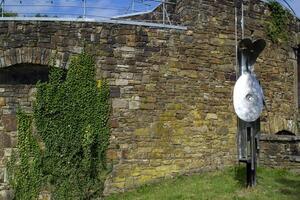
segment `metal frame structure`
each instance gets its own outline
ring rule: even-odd
[[[3,19],[4,16],[4,8],[5,0],[1,0],[0,5],[1,3],[1,15]]]
[[[149,0],[152,2],[159,2],[162,7],[162,23],[165,24],[167,23],[171,25],[172,24],[170,19],[169,14],[167,10],[167,5],[173,5],[177,3],[169,2],[169,0]],[[148,1],[143,2],[145,1],[143,0],[132,0],[131,3],[131,9],[130,9],[133,15],[134,14],[135,16],[135,6],[137,2],[137,1],[141,1],[141,3],[144,3]],[[153,9],[153,10],[154,11],[156,8]]]
[[[100,18],[115,19],[118,17],[113,17],[101,16],[101,10],[108,10],[108,9],[123,13],[128,17],[133,16],[140,14],[140,15],[145,14],[152,12],[158,13],[162,15],[162,19],[152,20],[150,22],[155,22],[163,24],[167,24],[172,25],[170,18],[170,14],[168,12],[168,5],[174,5],[175,3],[168,0],[132,0],[131,7],[131,11],[129,15],[128,9],[120,7],[116,7],[106,8],[95,5],[88,5],[86,0],[78,0],[81,1],[80,5],[56,5],[53,0],[49,2],[46,0],[41,0],[41,4],[24,3],[24,1],[20,1],[20,3],[14,4],[7,4],[6,0],[1,0],[0,5],[2,10],[1,14],[3,19],[5,12],[4,5],[6,9],[17,7],[28,7],[29,11],[31,7],[52,8],[56,8],[55,12],[50,12],[38,13],[34,12],[30,13],[24,13],[18,12],[19,16],[23,15],[31,19],[35,15],[40,14],[43,16],[51,17],[51,16],[55,17],[59,16],[63,18],[62,16],[74,16],[73,19],[76,16],[80,18],[97,18],[96,20]],[[149,2],[159,3],[162,9],[161,11],[155,11],[156,7],[153,9],[147,11],[139,10],[135,10],[135,5],[140,4],[150,6]],[[71,8],[77,11],[78,13],[61,12],[57,12],[60,8],[64,9],[67,8]],[[98,14],[88,14],[88,9],[92,10],[97,11],[99,10]],[[138,20],[146,22],[148,20]],[[118,15],[122,17],[124,15]]]
[[[57,21],[86,22],[94,22],[103,23],[118,24],[131,25],[144,26],[156,28],[176,29],[179,30],[187,30],[187,27],[185,26],[171,25],[165,24],[153,23],[137,21],[126,20],[110,19],[99,19],[79,18],[62,18],[44,17],[3,17],[5,18],[0,18],[0,21]]]

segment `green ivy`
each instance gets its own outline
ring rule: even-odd
[[[39,193],[41,185],[41,152],[37,142],[32,133],[32,116],[26,115],[24,112],[20,111],[17,113],[18,127],[18,145],[17,143],[18,152],[14,151],[10,160],[8,163],[8,168],[9,180],[11,184],[15,191],[15,199],[29,200],[36,199]]]
[[[288,27],[289,17],[290,13],[285,9],[281,6],[281,4],[274,0],[269,0],[267,3],[269,8],[271,12],[270,17],[270,19],[267,23],[267,35],[269,36],[273,43],[283,42],[284,41],[288,41],[289,37],[288,31]]]
[[[48,83],[38,83],[36,101],[34,105],[34,109],[33,116],[37,134],[41,141],[42,151],[37,157],[41,157],[39,164],[34,166],[35,170],[40,170],[41,175],[40,182],[43,182],[43,186],[50,190],[52,199],[62,200],[75,199],[93,199],[101,196],[104,188],[104,183],[107,172],[105,153],[109,143],[109,130],[108,123],[110,106],[109,103],[109,89],[108,84],[104,81],[95,81],[95,65],[91,56],[83,53],[71,59],[68,72],[64,81],[65,75],[63,70],[53,67],[50,72]],[[29,191],[39,191],[40,186],[33,185]],[[14,175],[12,183],[19,182],[18,177]],[[30,168],[21,164],[19,165],[26,170],[30,170]],[[24,128],[21,122],[19,131]],[[21,182],[19,187],[26,187]],[[23,149],[19,147],[19,152],[23,152]],[[35,199],[35,195],[28,199]],[[21,141],[22,137],[17,139]]]

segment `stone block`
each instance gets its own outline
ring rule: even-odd
[[[0,148],[7,148],[11,147],[11,137],[5,133],[3,132],[1,133],[0,134]]]
[[[148,103],[155,103],[156,101],[156,97],[150,96],[146,96],[143,100],[143,102]]]
[[[16,115],[14,114],[5,114],[3,115],[2,116],[2,122],[4,126],[4,130],[7,131],[16,131],[17,129],[17,122]]]
[[[119,86],[123,86],[128,85],[128,80],[124,79],[116,79],[115,84],[115,85]]]
[[[1,191],[0,192],[0,200],[13,200],[14,198],[14,194],[12,190],[3,190]]]
[[[5,98],[4,97],[0,97],[0,107],[7,105],[6,104]]]
[[[106,155],[108,160],[116,160],[118,158],[118,154],[116,150],[110,149],[108,151],[107,149]]]
[[[120,78],[123,79],[133,79],[133,73],[123,72],[120,74]]]
[[[112,107],[115,108],[128,108],[128,101],[124,99],[113,99],[112,102]]]
[[[119,126],[119,124],[117,119],[110,119],[110,127],[113,128],[118,128]]]
[[[151,103],[144,103],[140,105],[140,108],[143,110],[154,110],[155,106],[155,104]]]
[[[138,101],[132,100],[134,101],[129,101],[129,109],[131,110],[135,110],[140,108],[140,102]]]
[[[126,52],[135,52],[136,51],[135,48],[131,47],[124,46],[118,49],[118,50]]]
[[[217,120],[218,118],[219,117],[215,114],[213,113],[209,113],[207,114],[205,119],[208,120]]]
[[[13,150],[12,148],[5,148],[4,151],[4,157],[11,157]]]

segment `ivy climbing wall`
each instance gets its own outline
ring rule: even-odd
[[[57,65],[62,68],[68,68],[70,55],[79,53],[84,49],[95,57],[97,69],[96,80],[105,79],[109,81],[112,108],[110,119],[111,132],[110,145],[107,154],[107,161],[111,171],[105,182],[105,194],[124,191],[151,182],[186,173],[219,169],[236,164],[236,118],[232,104],[232,91],[235,81],[235,55],[234,2],[230,0],[217,0],[187,1],[183,0],[178,2],[177,13],[181,16],[180,20],[189,28],[185,31],[153,28],[130,25],[72,22],[40,22],[0,21],[0,66],[5,67],[20,63],[47,64],[52,54],[56,53]],[[269,113],[264,112],[262,118],[262,133],[273,134],[283,129],[296,133],[295,117],[298,113],[296,100],[297,96],[296,77],[297,61],[292,47],[297,46],[296,39],[292,37],[285,43],[273,44],[267,35],[265,22],[268,18],[268,8],[262,2],[254,1],[246,1],[245,12],[245,35],[255,39],[262,38],[267,39],[267,47],[259,58],[255,67],[256,73],[264,89]],[[296,36],[293,24],[297,22],[292,20],[289,35]],[[3,158],[5,148],[1,147],[0,151]],[[5,113],[4,106],[0,112]]]
[[[17,122],[16,113],[18,108],[22,108],[25,112],[30,113],[32,112],[33,101],[35,98],[35,87],[32,85],[12,85],[2,84],[0,87],[0,102],[1,110],[0,143],[0,181],[1,185],[0,187],[2,196],[8,196],[12,193],[9,192],[8,178],[7,176],[6,165],[12,153],[12,148],[16,147],[17,141]]]

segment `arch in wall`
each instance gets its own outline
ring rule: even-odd
[[[277,135],[286,135],[295,136],[296,134],[288,130],[280,130],[282,131],[278,131],[278,132],[274,134]]]
[[[39,81],[44,82],[48,81],[48,78],[50,67],[46,65],[42,65],[24,64],[17,64],[12,66],[1,68],[0,69],[0,85],[34,85]]]
[[[0,51],[0,68],[5,67],[7,67],[18,64],[26,64],[45,65],[49,65],[49,63],[55,59],[55,66],[58,67],[63,68],[67,68],[70,55],[70,53],[66,52],[61,52],[53,49],[37,47],[23,47],[19,48],[16,48],[8,49],[4,51]]]

